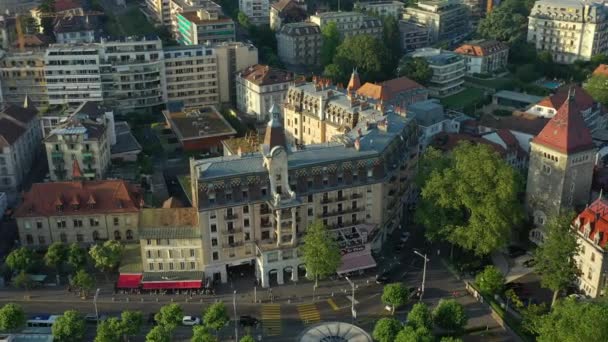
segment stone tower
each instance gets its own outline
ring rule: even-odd
[[[526,193],[526,206],[529,214],[533,217],[535,225],[540,226],[544,225],[548,217],[566,209],[585,205],[588,201],[590,193],[596,152],[592,139],[590,131],[585,124],[582,116],[574,101],[575,93],[571,89],[567,99],[558,110],[556,114],[543,129],[531,142],[531,148]],[[537,229],[530,233],[531,240],[542,243],[542,231]]]

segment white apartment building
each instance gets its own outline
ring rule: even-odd
[[[168,101],[180,101],[187,107],[197,107],[219,103],[219,92],[217,58],[214,49],[201,45],[170,47],[164,49],[164,55],[166,82],[166,92]]]
[[[403,2],[397,1],[364,1],[360,2],[358,1],[354,3],[354,9],[366,12],[373,13],[380,16],[390,16],[394,17],[398,19],[402,16],[405,5]]]
[[[237,108],[242,112],[255,117],[259,121],[265,121],[269,119],[268,114],[273,104],[280,105],[284,100],[289,86],[293,83],[294,77],[293,73],[283,70],[264,65],[257,64],[249,67],[238,73],[236,79]]]
[[[170,4],[171,0],[146,0],[146,5],[147,11],[149,15],[154,20],[160,24],[166,27],[171,27]]]
[[[229,102],[236,103],[236,73],[241,70],[258,63],[258,51],[256,47],[251,44],[240,42],[225,42],[212,45],[216,55],[217,61],[218,78],[220,102],[225,103]]]
[[[465,60],[462,56],[451,51],[447,51],[433,48],[424,48],[416,50],[408,55],[415,58],[418,57],[425,58],[433,72],[431,79],[428,86],[429,93],[434,96],[442,97],[454,94],[463,90],[464,79],[466,67]]]
[[[31,105],[39,109],[48,106],[48,99],[46,82],[44,72],[44,52],[32,51],[26,51],[24,52],[6,52],[0,59],[0,93],[2,96],[0,100],[10,104],[22,104],[27,96]]]
[[[320,27],[314,24],[307,22],[291,23],[283,24],[276,34],[277,42],[278,57],[281,61],[292,69],[312,67],[316,67],[320,65],[320,55],[322,43],[322,37]]]
[[[310,16],[310,22],[317,25],[322,30],[329,22],[335,22],[342,39],[352,36],[364,34],[371,35],[379,39],[382,39],[383,26],[381,20],[376,18],[371,17],[359,12],[324,12]]]
[[[438,0],[421,0],[414,6],[405,8],[403,19],[414,23],[426,26],[429,30],[429,41],[432,43],[439,41],[453,41],[461,39],[470,31],[468,11],[467,7],[457,0],[448,0],[444,1]]]
[[[8,199],[8,203],[13,204],[17,200],[21,187],[23,181],[31,169],[40,149],[41,135],[40,123],[37,110],[33,108],[25,100],[24,107],[13,105],[9,105],[0,110],[0,192],[6,192]]]
[[[509,48],[505,43],[493,40],[478,40],[467,42],[453,51],[464,56],[466,63],[467,74],[491,74],[498,71],[505,70],[508,62]]]
[[[584,1],[574,0],[541,0],[535,2],[529,17],[527,41],[535,45],[537,51],[548,51],[552,54],[554,62],[570,64],[577,60],[589,60],[593,55],[604,54],[608,51],[608,8],[605,1],[588,0]]]
[[[257,25],[270,24],[270,0],[239,0],[239,10],[245,14],[249,19],[252,24]]]
[[[48,99],[50,105],[70,104],[79,104],[86,101],[103,101],[102,83],[100,67],[101,61],[98,44],[90,44],[68,45],[53,44],[47,48],[44,58],[45,66],[45,74]]]

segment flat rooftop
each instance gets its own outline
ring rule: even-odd
[[[178,108],[179,106],[168,105],[168,110],[162,111],[168,123],[180,140],[187,140],[229,135],[235,135],[237,132],[217,110],[214,106],[207,106],[199,108],[189,109]]]

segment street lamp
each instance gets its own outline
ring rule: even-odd
[[[96,319],[97,324],[99,321],[99,316],[98,312],[97,301],[100,291],[100,290],[101,289],[97,288],[93,299],[95,311]]]
[[[423,277],[422,281],[420,297],[419,296],[419,301],[422,301],[422,299],[425,289],[426,273],[427,263],[429,260],[426,253],[424,255],[419,252],[420,251],[414,250],[414,253],[423,258],[424,260],[423,273]]]
[[[353,320],[356,319],[355,302],[355,285],[346,275],[345,278],[350,284],[352,289],[351,308],[351,312]]]
[[[238,341],[238,320],[236,308],[236,290],[234,290],[233,293],[233,305],[235,321],[235,341]]]

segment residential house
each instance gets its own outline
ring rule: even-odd
[[[305,22],[300,23],[290,23],[282,25],[276,34],[278,52],[278,56],[281,61],[291,69],[300,69],[304,70],[311,68],[319,67],[321,62],[320,57],[322,42],[322,37],[320,28],[316,24]]]
[[[237,109],[242,112],[253,116],[259,121],[265,121],[268,119],[267,114],[272,104],[279,104],[284,101],[288,87],[294,82],[294,76],[291,72],[271,67],[267,65],[256,64],[245,69],[238,73],[236,77],[237,105]]]
[[[504,71],[507,65],[509,52],[509,47],[505,43],[493,40],[478,40],[465,43],[453,51],[465,57],[466,69],[467,74],[492,74],[497,72]]]
[[[276,31],[280,29],[282,25],[289,23],[304,21],[307,17],[307,6],[305,0],[280,0],[271,4],[270,9],[270,27]]]

